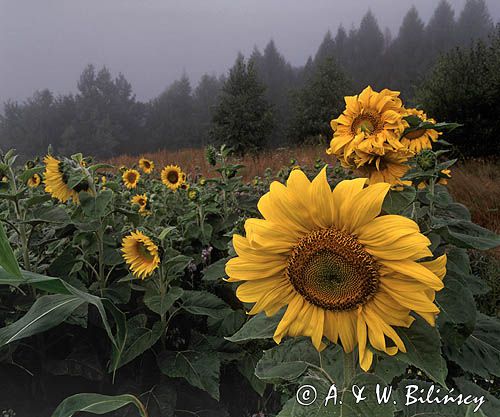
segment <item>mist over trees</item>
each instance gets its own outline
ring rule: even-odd
[[[74,94],[56,96],[48,90],[39,90],[24,102],[7,101],[0,119],[0,148],[14,147],[25,157],[45,153],[50,143],[56,153],[68,154],[82,152],[104,158],[123,153],[137,154],[148,151],[204,146],[209,143],[231,142],[235,146],[256,150],[264,146],[276,146],[325,139],[331,134],[329,120],[342,110],[344,95],[355,94],[368,85],[376,89],[388,88],[400,91],[405,101],[416,104],[420,100],[429,105],[428,113],[437,118],[463,122],[470,117],[454,107],[452,101],[440,101],[443,89],[467,90],[479,82],[463,72],[489,74],[481,79],[481,88],[487,90],[488,76],[498,80],[498,67],[490,63],[486,73],[484,60],[494,61],[499,52],[498,34],[490,39],[494,25],[483,0],[467,0],[464,9],[457,14],[446,0],[442,0],[427,23],[420,18],[417,8],[413,7],[407,12],[396,35],[380,27],[372,11],[367,12],[358,26],[347,29],[341,25],[335,32],[328,30],[319,46],[301,67],[293,67],[280,52],[278,47],[272,39],[261,52],[257,47],[247,59],[240,55],[227,75],[204,74],[195,86],[185,75],[168,86],[155,98],[144,103],[137,100],[130,84],[121,73],[115,77],[106,68],[96,69],[92,64],[84,69],[77,83],[78,91]],[[498,108],[498,94],[489,98],[490,108]],[[475,94],[467,101],[479,99]],[[453,77],[447,77],[447,71],[452,71]]]

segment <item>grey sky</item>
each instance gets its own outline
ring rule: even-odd
[[[308,56],[315,52],[325,33],[330,28],[334,33],[341,22],[348,30],[352,25],[357,26],[368,7],[374,12],[382,29],[388,26],[395,35],[403,17],[411,5],[415,3],[423,20],[428,20],[439,0],[283,0],[30,0],[0,0],[0,103],[8,98],[23,99],[31,95],[37,89],[48,88],[57,93],[75,91],[77,78],[86,64],[105,65],[115,74],[121,71],[131,83],[139,99],[148,99],[156,95],[186,70],[194,85],[204,72],[220,74],[231,66],[239,50],[248,55],[256,44],[262,50],[270,38],[274,39],[278,48],[293,65],[303,65]],[[500,0],[486,0],[495,22],[500,19]],[[466,0],[450,0],[458,15]]]

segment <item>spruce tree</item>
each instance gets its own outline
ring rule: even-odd
[[[463,45],[470,45],[470,43],[478,39],[484,39],[493,29],[493,23],[484,0],[467,0],[457,22],[457,31],[458,41]]]
[[[318,66],[316,66],[312,75],[304,87],[293,94],[292,121],[289,128],[288,136],[294,143],[302,143],[305,141],[326,141],[331,134],[330,121],[332,119],[342,112],[344,105],[344,96],[348,95],[352,92],[351,83],[332,57],[324,59]]]
[[[456,23],[454,17],[454,12],[450,4],[447,0],[441,0],[434,12],[426,27],[425,32],[426,60],[427,66],[431,66],[440,54],[449,50],[457,44]]]
[[[254,153],[264,147],[273,128],[273,118],[272,107],[265,98],[265,86],[259,81],[255,68],[251,62],[247,64],[243,55],[239,54],[234,65],[230,70],[228,78],[224,84],[213,116],[210,136],[215,144],[225,144],[230,146],[236,154]]]

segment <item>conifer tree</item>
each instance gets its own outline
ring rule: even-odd
[[[273,128],[273,115],[271,106],[265,98],[265,87],[258,79],[256,71],[252,63],[246,63],[243,55],[239,54],[234,65],[230,70],[229,75],[223,87],[214,113],[210,135],[213,142],[217,144],[227,144],[239,155],[256,152],[264,147]]]

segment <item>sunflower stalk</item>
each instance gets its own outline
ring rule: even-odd
[[[13,201],[17,220],[20,222],[18,230],[19,237],[21,241],[22,250],[24,267],[27,271],[31,271],[31,267],[29,255],[28,238],[27,240],[26,226],[23,222],[25,219],[25,214],[20,205],[17,196],[18,190],[16,182],[16,178],[13,170],[11,166],[9,166],[10,178],[10,184],[15,197]]]

